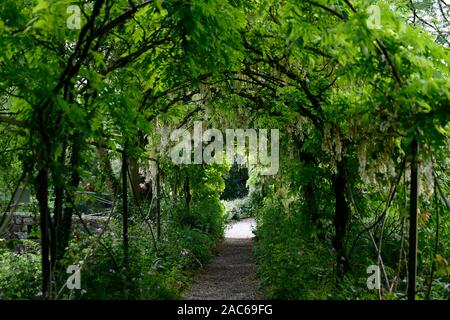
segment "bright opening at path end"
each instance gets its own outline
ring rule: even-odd
[[[248,219],[243,219],[239,221],[230,223],[226,228],[225,233],[225,238],[238,239],[249,239],[254,237],[253,231],[256,227],[256,222],[254,218],[246,218]]]

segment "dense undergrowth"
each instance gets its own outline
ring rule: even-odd
[[[149,203],[131,207],[130,214],[129,239],[127,260],[124,259],[120,213],[112,214],[104,228],[91,228],[88,233],[82,228],[75,228],[65,256],[61,261],[56,276],[59,281],[55,287],[55,298],[60,299],[179,299],[183,297],[195,271],[208,263],[215,253],[216,244],[222,239],[226,217],[224,208],[219,198],[223,185],[222,175],[226,170],[219,171],[211,168],[205,171],[197,170],[201,184],[197,184],[195,179],[191,180],[192,196],[188,208],[184,202],[176,206],[163,203],[161,215],[161,237],[157,239],[154,216]],[[36,240],[4,240],[0,241],[0,298],[5,299],[42,299],[40,245]],[[69,265],[76,265],[80,268],[81,282],[81,289],[68,290],[65,282],[69,275],[65,271]],[[207,187],[218,183],[219,187],[213,192]],[[141,216],[142,209],[151,215],[145,219]],[[192,178],[196,175],[192,170]]]
[[[408,270],[407,257],[407,233],[405,201],[408,197],[402,181],[388,211],[383,227],[374,224],[386,201],[382,194],[388,190],[373,185],[360,190],[362,185],[357,183],[349,198],[355,193],[358,203],[358,209],[352,208],[351,214],[353,220],[349,226],[344,244],[345,256],[340,256],[336,251],[333,243],[335,232],[333,224],[333,191],[327,177],[326,171],[317,172],[312,181],[307,168],[298,168],[293,159],[284,168],[297,168],[297,171],[284,171],[286,180],[282,183],[272,180],[266,181],[270,191],[261,202],[254,204],[258,224],[254,251],[258,264],[258,274],[262,288],[269,299],[406,299]],[[450,242],[450,222],[446,214],[446,207],[437,189],[428,186],[425,178],[421,183],[423,190],[420,211],[418,215],[418,258],[417,299],[450,299],[450,252],[447,247]],[[380,266],[380,286],[379,290],[368,287],[369,278],[373,273],[367,273],[368,266]],[[304,189],[314,180],[316,190],[321,190],[322,197],[314,197],[314,208],[317,212],[311,210],[311,198],[305,197]],[[439,174],[442,179],[441,187],[448,191],[449,178]],[[341,262],[346,268],[339,274],[338,267]],[[282,184],[289,183],[291,188],[289,193]],[[382,249],[379,261],[377,247]]]

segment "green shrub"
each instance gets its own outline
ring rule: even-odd
[[[302,233],[299,211],[287,211],[283,204],[277,201],[270,201],[257,213],[258,227],[256,234],[257,239],[254,250],[258,265],[258,274],[263,288],[268,298],[273,299],[326,299],[334,284],[333,271],[334,255],[331,248],[309,236]]]
[[[102,238],[103,247],[97,244],[93,250],[92,243],[97,243],[94,237],[75,236],[65,257],[64,264],[68,265],[83,262],[81,272],[82,278],[82,290],[65,291],[63,298],[87,299],[178,299],[182,297],[182,293],[190,282],[192,271],[206,264],[212,257],[212,247],[223,233],[222,207],[219,202],[205,201],[191,208],[192,216],[184,216],[169,221],[167,213],[163,215],[163,236],[156,244],[156,251],[151,234],[147,226],[139,223],[130,226],[129,233],[129,249],[128,274],[125,273],[123,262],[123,251],[120,225],[111,223],[110,228]],[[190,221],[189,225],[180,223],[185,222]]]
[[[227,221],[244,219],[253,216],[254,212],[252,204],[249,197],[244,198],[236,199],[228,201],[223,200],[223,202],[227,216]]]
[[[1,242],[5,242],[2,238],[0,241],[0,299],[35,299],[39,298],[40,287],[41,283],[41,269],[39,252],[37,248],[37,244],[26,240],[20,241],[24,252],[22,253],[13,252],[5,247]]]

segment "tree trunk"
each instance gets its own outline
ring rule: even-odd
[[[350,211],[349,206],[345,197],[345,190],[347,182],[344,161],[340,161],[338,164],[337,173],[333,182],[333,187],[335,195],[335,212],[334,219],[335,235],[333,241],[333,245],[337,254],[337,261],[336,259],[338,281],[348,270],[349,265],[346,257],[344,241],[349,218],[349,213]]]
[[[160,240],[161,236],[161,207],[160,203],[161,195],[161,181],[160,166],[158,161],[157,164],[156,185],[156,214],[157,234],[157,239]]]
[[[320,227],[318,222],[319,218],[319,216],[317,204],[315,197],[315,187],[313,181],[308,181],[306,185],[303,188],[303,194],[304,192],[305,200],[306,204],[305,204],[311,223],[314,227]]]
[[[122,192],[123,208],[122,223],[123,221],[122,228],[123,247],[124,261],[124,268],[128,274],[128,262],[129,264],[128,257],[129,246],[128,229],[128,218],[129,220],[128,211],[128,187],[127,189],[128,182],[128,178],[127,180],[128,175],[127,170],[128,172],[127,158],[126,147],[122,154]]]
[[[185,198],[186,202],[186,206],[188,209],[190,208],[191,198],[190,186],[189,175],[187,171],[186,173],[186,177],[184,187]]]
[[[139,170],[138,159],[134,157],[130,157],[129,159],[130,173],[130,182],[132,186],[135,191],[134,196],[134,202],[137,206],[138,205],[142,199],[142,194],[140,186],[140,181]]]
[[[48,298],[51,297],[51,287],[52,271],[49,254],[50,256],[50,217],[48,203],[48,168],[44,168],[39,171],[36,182],[37,192],[37,199],[39,203],[40,220],[41,238],[41,256],[42,278],[42,293],[44,298]]]
[[[64,191],[65,183],[64,178],[60,173],[57,177],[55,172],[53,172],[55,176],[53,177],[54,181],[55,197],[54,203],[53,218],[53,222],[50,229],[51,231],[51,265],[53,270],[56,270],[56,267],[58,259],[58,252],[59,230],[62,218],[64,197]],[[65,166],[67,145],[65,141],[62,154],[59,159],[59,164],[63,169]]]
[[[409,247],[408,280],[408,290],[407,292],[408,300],[415,300],[416,279],[417,269],[417,222],[418,200],[418,183],[419,185],[418,176],[418,164],[417,160],[418,156],[418,142],[415,138],[412,143],[411,176],[410,203],[410,212],[409,217],[410,221],[409,230]]]
[[[316,190],[313,178],[310,178],[303,187],[303,191],[305,198],[305,207],[307,211],[312,225],[318,228],[320,228],[318,221],[320,217],[319,215],[317,203],[315,198],[315,194]],[[294,139],[298,145],[298,155],[301,162],[306,166],[310,166],[312,167],[317,166],[317,162],[314,157],[311,153],[307,152],[303,149],[304,140],[297,135],[294,135]]]
[[[57,234],[58,243],[57,248],[57,259],[58,261],[62,259],[68,246],[71,235],[72,220],[72,216],[74,212],[73,204],[75,191],[79,185],[80,181],[80,176],[78,171],[80,152],[79,144],[75,138],[72,143],[70,163],[70,167],[72,171],[71,175],[71,179],[69,183],[69,187],[66,191],[65,199],[69,200],[64,208],[60,226],[59,226]]]

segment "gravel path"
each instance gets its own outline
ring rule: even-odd
[[[252,252],[252,229],[255,225],[254,219],[246,219],[241,221],[233,223],[227,227],[224,240],[221,251],[210,264],[200,271],[193,284],[186,298],[189,300],[230,300],[245,299],[249,300],[256,299],[256,292],[257,284],[255,263]]]

